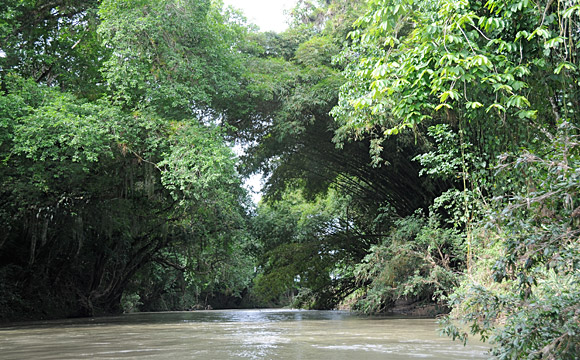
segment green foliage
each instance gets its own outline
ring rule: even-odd
[[[85,164],[96,162],[102,157],[112,157],[111,145],[114,140],[115,134],[120,132],[119,119],[123,117],[116,109],[110,108],[105,104],[77,103],[74,98],[66,94],[58,96],[51,101],[45,98],[45,105],[35,108],[30,115],[20,118],[13,131],[18,135],[13,140],[13,150],[15,154],[21,154],[34,161],[41,162],[49,162],[58,161]],[[110,127],[102,126],[110,123]],[[57,173],[53,177],[60,177]]]
[[[234,307],[250,299],[260,304],[330,309],[346,298],[359,312],[387,312],[403,300],[452,306],[443,332],[465,340],[469,332],[492,342],[494,356],[508,359],[568,359],[579,353],[580,236],[578,122],[580,86],[578,80],[579,5],[576,0],[517,0],[480,2],[461,0],[300,1],[292,13],[293,27],[282,34],[260,33],[244,26],[244,18],[218,1],[170,0],[60,0],[45,2],[5,0],[0,8],[0,317],[89,315],[117,311],[180,310],[214,305]],[[239,173],[262,172],[267,179],[266,195],[253,216]],[[239,164],[229,142],[243,145],[245,155]]]
[[[293,28],[303,28],[306,26],[310,27],[320,33],[325,33],[339,39],[344,40],[348,32],[352,29],[352,25],[355,19],[362,15],[367,6],[367,2],[356,0],[337,0],[323,1],[317,0],[313,1],[309,0],[298,0],[294,9],[290,12]]]
[[[235,47],[244,31],[229,21],[230,13],[223,13],[215,2],[102,1],[96,16],[96,1],[58,1],[48,4],[13,2],[0,6],[0,13],[11,15],[0,26],[3,55],[0,101],[0,242],[0,277],[5,286],[0,287],[1,319],[44,315],[50,317],[120,312],[121,301],[127,309],[137,306],[151,310],[167,301],[172,309],[188,308],[199,294],[240,297],[253,275],[252,243],[244,229],[249,204],[236,169],[236,160],[216,120],[219,107],[208,110],[210,103],[230,96],[238,73]]]
[[[457,177],[463,173],[463,167],[464,163],[462,157],[462,152],[468,153],[468,156],[474,156],[471,152],[467,152],[469,150],[469,144],[461,144],[458,148],[459,138],[458,134],[452,131],[447,124],[440,124],[428,128],[427,134],[432,137],[437,145],[437,151],[428,152],[417,156],[413,159],[419,162],[423,167],[420,172],[420,175],[427,175],[433,177],[439,177],[448,180],[457,181]]]
[[[107,55],[107,50],[102,46],[96,33],[98,0],[60,0],[47,3],[38,3],[34,1],[10,1],[4,1],[0,8],[0,33],[1,43],[0,48],[4,54],[0,59],[0,77],[13,72],[40,82],[54,86],[58,86],[62,89],[93,100],[101,96],[103,90],[102,81],[99,70],[103,60]]]
[[[22,271],[45,268],[48,275],[58,270],[68,281],[54,284],[52,290],[61,294],[78,293],[80,305],[89,314],[95,311],[110,311],[117,304],[126,285],[137,272],[169,246],[180,246],[180,254],[194,256],[190,248],[194,239],[204,239],[207,249],[197,255],[206,257],[204,264],[213,264],[202,270],[215,277],[213,289],[233,287],[232,268],[252,269],[251,259],[237,244],[245,239],[239,229],[243,227],[245,194],[242,190],[233,155],[218,128],[205,127],[194,123],[176,125],[153,116],[135,113],[132,117],[104,102],[89,103],[53,89],[31,85],[9,95],[29,110],[18,117],[18,112],[2,114],[3,124],[11,131],[2,145],[4,162],[0,170],[3,188],[2,225],[9,230],[1,241],[3,249],[18,256],[8,263]],[[46,291],[41,273],[30,275],[32,283],[42,292]],[[35,91],[42,94],[42,102],[35,103]],[[69,259],[67,267],[60,263],[62,258]],[[235,261],[223,261],[235,254]]]
[[[356,210],[348,208],[348,199],[342,197],[334,190],[324,197],[320,196],[312,201],[305,200],[301,193],[296,191],[286,192],[281,200],[270,204],[261,204],[253,225],[255,236],[263,244],[259,254],[260,270],[254,286],[255,295],[267,303],[283,303],[289,295],[299,294],[294,302],[295,306],[323,309],[332,308],[353,289],[352,265],[358,261],[364,253],[364,248],[369,246],[362,235],[357,240],[357,228],[349,226],[349,218]]]
[[[324,37],[316,36],[305,42],[301,43],[296,52],[296,57],[298,62],[306,66],[331,65],[333,55],[337,53],[339,49],[337,45],[328,37]]]
[[[112,53],[104,64],[103,73],[111,91],[113,102],[131,107],[151,108],[158,113],[178,120],[196,115],[210,105],[216,96],[228,97],[236,91],[236,64],[232,47],[242,31],[233,23],[229,24],[226,16],[210,1],[172,1],[124,1],[108,0],[102,2],[99,11],[100,18],[99,33],[104,39],[103,43]]]
[[[169,189],[174,199],[182,201],[182,205],[186,205],[186,200],[197,202],[202,201],[204,196],[211,196],[211,191],[230,190],[239,189],[240,181],[236,178],[235,167],[235,160],[233,151],[226,146],[221,129],[217,127],[209,127],[196,124],[179,124],[175,132],[168,140],[172,144],[164,159],[157,164],[161,169],[161,180],[165,188]],[[187,207],[183,210],[188,211]]]
[[[339,49],[342,42],[342,34],[330,32],[323,34],[311,23],[296,26],[281,34],[258,34],[251,37],[253,46],[249,48],[244,85],[238,100],[228,112],[228,122],[235,127],[237,136],[249,144],[245,159],[245,173],[261,171],[272,175],[267,193],[279,198],[285,187],[295,181],[303,181],[315,192],[325,189],[335,176],[328,168],[341,160],[327,161],[339,155],[330,141],[333,125],[328,113],[336,102],[338,89],[343,83],[342,77],[332,63],[332,57]],[[317,11],[308,7],[307,12]],[[317,149],[318,144],[324,145]]]
[[[137,293],[127,294],[126,291],[121,299],[121,306],[123,310],[124,313],[130,313],[135,311],[138,306],[143,304],[140,301],[140,297]]]
[[[236,229],[226,226],[217,226],[213,233],[207,231],[208,225],[217,223],[217,219],[210,217],[199,218],[199,223],[188,229],[183,229],[187,233],[178,241],[174,241],[171,246],[158,253],[153,262],[142,268],[131,281],[126,291],[129,296],[138,297],[139,303],[134,305],[137,311],[169,311],[204,308],[210,305],[214,308],[228,308],[239,307],[247,297],[247,292],[254,277],[255,258],[253,254],[252,243],[245,233],[245,228]],[[205,223],[205,232],[201,232],[201,222]],[[128,304],[133,304],[129,299]]]
[[[150,217],[155,211],[155,205],[145,208],[141,203],[149,191],[143,184],[153,178],[148,166],[139,166],[127,159],[127,149],[141,147],[137,135],[141,129],[139,123],[131,123],[132,118],[103,102],[89,103],[77,99],[72,95],[15,78],[15,83],[6,85],[11,91],[8,97],[26,111],[6,112],[2,114],[3,121],[9,125],[8,141],[3,143],[3,162],[0,172],[2,187],[3,228],[8,230],[2,237],[3,263],[13,269],[11,282],[20,277],[28,279],[28,288],[18,288],[14,295],[23,299],[19,308],[13,310],[16,314],[28,311],[32,313],[53,306],[61,308],[50,310],[62,316],[68,311],[78,311],[87,314],[97,311],[112,311],[118,304],[124,282],[148,256],[147,251],[153,251],[164,243],[162,236],[164,227],[150,232],[158,223]],[[36,301],[43,297],[55,297],[55,301],[42,305]],[[133,216],[150,218],[137,224],[132,224]],[[138,186],[128,187],[129,180]],[[15,84],[26,85],[16,89]]]
[[[337,125],[328,113],[337,103],[337,94],[344,81],[340,73],[343,64],[334,63],[333,58],[341,47],[348,43],[344,37],[354,20],[366,5],[362,2],[331,1],[324,4],[300,3],[294,13],[295,26],[287,32],[276,36],[270,34],[251,36],[252,44],[247,46],[248,56],[245,91],[227,114],[227,121],[236,128],[236,135],[248,144],[244,158],[244,173],[260,171],[266,175],[265,199],[268,203],[261,206],[257,217],[260,228],[256,236],[264,245],[261,257],[262,267],[254,290],[266,300],[276,300],[297,292],[295,305],[311,307],[332,307],[354,290],[353,265],[367,255],[370,246],[378,242],[386,222],[379,225],[372,221],[381,206],[389,207],[387,218],[395,212],[405,217],[419,207],[427,208],[431,200],[448,186],[443,182],[419,179],[420,164],[411,160],[424,150],[416,148],[412,137],[402,137],[396,142],[385,144],[368,139],[338,147],[332,142]],[[300,190],[303,202],[317,204],[324,198],[338,198],[351,203],[347,205],[314,208],[318,216],[309,209],[297,206],[291,211],[287,208],[295,199],[288,194]],[[293,213],[298,210],[311,215],[313,219],[329,226],[327,231],[318,233],[308,230],[313,224],[299,222]],[[370,166],[369,148],[384,158],[389,167],[374,168]],[[307,240],[302,239],[303,230],[308,234]],[[338,221],[340,226],[332,227],[333,221]]]
[[[412,138],[401,139],[400,143],[384,144],[366,140],[360,143],[337,147],[331,140],[335,136],[336,124],[328,112],[336,105],[338,90],[345,82],[332,58],[344,42],[343,34],[330,27],[335,19],[346,22],[346,15],[354,17],[364,4],[355,1],[356,10],[351,9],[344,1],[327,3],[328,17],[324,30],[317,29],[315,24],[306,23],[277,36],[257,36],[252,38],[255,42],[248,59],[247,67],[253,70],[246,73],[244,90],[237,101],[227,114],[228,123],[235,127],[237,138],[250,145],[245,150],[243,173],[263,172],[267,179],[265,198],[280,199],[286,187],[302,186],[306,191],[305,195],[310,198],[323,193],[331,186],[337,186],[370,208],[369,217],[373,217],[372,211],[385,202],[390,202],[402,216],[408,215],[418,207],[427,207],[430,199],[442,184],[432,184],[430,180],[418,179],[419,166],[410,160],[421,152],[414,148]],[[393,164],[392,168],[375,171],[367,165],[369,148],[384,157],[385,161]],[[405,178],[405,182],[397,181],[401,177]],[[337,9],[349,9],[343,13]]]
[[[486,237],[492,239],[492,248],[500,247],[502,251],[490,253],[484,247],[479,251],[487,257],[487,268],[476,266],[476,273],[486,271],[488,278],[481,282],[466,281],[451,298],[457,316],[470,327],[471,333],[489,337],[494,346],[493,353],[501,358],[569,358],[578,352],[578,318],[580,281],[578,267],[580,252],[578,237],[580,233],[577,210],[579,173],[577,129],[564,122],[550,144],[541,155],[528,152],[514,156],[512,162],[507,155],[501,164],[501,171],[512,175],[523,171],[528,175],[527,186],[505,198],[497,207],[488,219],[490,227]],[[466,337],[450,323],[444,330],[453,336]]]
[[[380,138],[398,134],[406,128],[418,129],[419,124],[445,121],[452,125],[484,127],[488,132],[484,135],[492,141],[475,143],[479,151],[493,157],[499,154],[505,146],[516,146],[529,139],[527,125],[534,120],[549,122],[551,114],[547,110],[560,101],[557,95],[562,83],[569,83],[576,91],[577,83],[558,71],[560,64],[575,61],[577,54],[561,46],[552,47],[550,42],[558,33],[577,20],[570,18],[556,18],[557,11],[542,13],[530,1],[489,2],[484,5],[465,1],[442,0],[438,1],[381,1],[374,3],[372,9],[358,21],[359,28],[349,34],[356,42],[354,46],[346,49],[340,57],[346,64],[345,76],[348,80],[342,91],[340,104],[332,111],[342,125],[337,140],[346,141],[348,134],[361,135],[369,132]],[[567,3],[558,0],[560,13],[566,11]],[[531,87],[543,88],[541,93],[528,92]],[[575,44],[577,34],[567,40]],[[556,107],[566,106],[565,101]],[[547,11],[555,8],[548,5]],[[540,80],[547,77],[549,81]]]
[[[493,352],[498,358],[573,358],[577,352],[578,223],[576,217],[578,189],[577,138],[579,86],[577,76],[579,34],[574,31],[579,21],[576,1],[531,1],[521,0],[474,2],[460,0],[400,1],[380,0],[371,3],[369,11],[357,21],[355,29],[349,34],[354,44],[345,48],[337,59],[344,67],[345,84],[342,88],[339,102],[332,112],[339,124],[334,139],[339,145],[371,137],[370,153],[376,165],[384,163],[381,147],[393,142],[412,129],[416,147],[422,147],[422,154],[414,158],[423,166],[421,175],[446,181],[451,189],[439,192],[430,209],[463,234],[466,263],[454,269],[465,267],[467,275],[451,300],[456,317],[465,321],[472,333],[488,338],[495,344]],[[396,258],[386,247],[375,254],[399,260],[392,263],[380,258],[370,259],[364,273],[369,282],[383,272],[380,266],[374,271],[374,262],[386,262],[393,271],[414,258],[410,254]],[[377,308],[389,294],[384,281],[379,281],[384,288],[370,296],[365,306]],[[450,325],[445,331],[457,337],[462,332]],[[394,276],[387,271],[385,280]]]
[[[482,211],[480,201],[483,191],[492,191],[489,172],[485,158],[486,154],[475,153],[473,144],[465,141],[465,135],[463,130],[459,130],[459,134],[450,129],[448,124],[438,124],[427,129],[427,135],[433,138],[436,148],[412,159],[419,162],[423,168],[419,171],[419,175],[442,180],[454,185],[450,189],[443,192],[433,200],[429,210],[444,217],[444,221],[456,228],[462,228],[470,225],[471,221],[481,216]],[[505,180],[496,173],[493,177],[495,184],[499,181]]]
[[[465,263],[465,250],[462,237],[456,229],[443,229],[436,219],[425,219],[420,213],[394,222],[392,230],[383,239],[382,243],[372,246],[368,255],[356,266],[354,271],[357,282],[362,290],[357,293],[357,298],[353,308],[366,313],[374,313],[387,312],[394,306],[397,300],[410,300],[442,303],[442,301],[460,280],[460,271]]]

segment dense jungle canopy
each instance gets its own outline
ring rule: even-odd
[[[262,32],[219,0],[4,0],[0,5],[0,320],[88,316],[134,311],[182,310],[203,308],[289,306],[316,309],[346,308],[371,314],[396,311],[404,305],[444,314],[442,332],[465,341],[470,333],[491,341],[493,355],[508,359],[573,359],[580,351],[580,197],[579,104],[580,6],[579,0],[300,0],[289,15],[290,27],[283,33]],[[254,205],[243,183],[251,174],[262,174],[265,180],[262,201]]]

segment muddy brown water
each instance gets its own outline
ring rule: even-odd
[[[333,359],[341,360],[398,359],[486,359],[487,344],[473,343],[465,347],[459,343],[438,335],[436,321],[431,319],[414,319],[389,317],[371,318],[340,311],[259,310],[214,310],[208,311],[131,314],[116,317],[49,321],[0,326],[0,359],[168,359],[172,360],[191,359]]]

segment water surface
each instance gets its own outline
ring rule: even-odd
[[[168,359],[172,360],[191,359],[333,359],[340,360],[401,359],[485,359],[487,347],[483,344],[473,344],[466,346],[437,335],[435,319],[370,318],[339,311],[259,310],[216,310],[211,311],[131,314],[116,317],[51,321],[19,324],[0,327],[0,358],[5,360],[20,359]]]

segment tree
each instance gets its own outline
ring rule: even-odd
[[[354,262],[362,260],[372,244],[380,243],[380,234],[372,234],[373,229],[369,221],[382,213],[382,209],[388,209],[391,217],[411,215],[417,208],[427,208],[434,197],[450,187],[447,181],[419,178],[420,164],[411,160],[423,150],[416,147],[413,136],[399,137],[397,141],[382,145],[366,137],[362,141],[337,144],[334,140],[340,136],[335,133],[340,130],[329,113],[337,104],[339,90],[345,81],[340,71],[344,64],[333,62],[333,56],[344,46],[348,46],[345,37],[351,23],[365,6],[362,2],[351,8],[343,1],[324,3],[318,7],[304,3],[295,9],[295,27],[280,35],[265,34],[252,37],[253,43],[247,45],[248,63],[244,86],[239,98],[226,113],[228,122],[234,126],[236,137],[246,144],[243,172],[248,173],[259,171],[267,177],[266,200],[283,204],[288,194],[301,189],[304,198],[315,203],[318,196],[326,196],[329,191],[341,192],[352,202],[351,211],[367,214],[357,219],[362,236],[351,238],[352,246],[360,246],[360,251],[343,254]],[[288,272],[285,283],[288,288],[296,272],[289,264],[295,262],[271,264],[267,271],[279,276],[285,268]],[[369,148],[383,156],[389,166],[377,166],[371,163]],[[328,305],[334,305],[349,292],[340,290]],[[313,296],[322,295],[322,286],[317,286]],[[331,236],[317,236],[320,242],[326,242]],[[351,272],[347,277],[352,284],[354,278]],[[342,218],[345,214],[335,213],[336,218]],[[264,244],[270,241],[266,238],[262,238]],[[337,238],[343,235],[337,230]],[[295,249],[292,244],[286,250]]]
[[[15,72],[27,78],[33,79],[37,82],[59,87],[63,90],[74,92],[80,96],[94,100],[101,96],[104,90],[100,70],[103,59],[108,56],[106,49],[102,46],[96,32],[98,21],[97,10],[100,2],[93,0],[61,0],[48,2],[26,1],[9,1],[3,3],[0,8],[0,17],[2,22],[0,33],[2,40],[1,50],[4,54],[0,59],[0,70],[3,78],[8,73]]]
[[[358,28],[351,33],[354,44],[342,53],[347,81],[341,92],[341,100],[333,112],[339,121],[338,140],[344,141],[370,135],[379,144],[391,142],[394,137],[412,131],[418,144],[433,142],[435,146],[416,159],[425,167],[423,174],[438,177],[455,176],[454,187],[435,200],[431,211],[442,211],[450,223],[463,231],[467,249],[467,276],[451,303],[456,309],[456,316],[470,324],[471,333],[490,336],[495,343],[494,354],[500,357],[521,358],[527,357],[566,358],[577,352],[576,326],[567,321],[577,307],[577,240],[578,226],[572,215],[577,196],[574,164],[578,119],[577,43],[578,5],[576,1],[490,1],[483,3],[457,0],[423,1],[382,1],[373,2],[368,13],[357,21]],[[537,307],[543,300],[551,308],[547,312]],[[461,334],[452,326],[445,330],[454,336]],[[566,203],[552,198],[556,193],[565,197]],[[490,265],[496,282],[489,282]],[[374,153],[375,160],[380,161],[380,153]],[[560,265],[552,267],[557,258]]]
[[[203,117],[208,112],[215,98],[232,96],[237,89],[235,53],[232,48],[239,41],[243,28],[229,21],[227,14],[221,13],[221,4],[213,5],[211,1],[140,1],[121,2],[104,0],[99,11],[102,22],[99,27],[99,32],[104,38],[104,45],[113,53],[104,64],[104,74],[111,91],[112,101],[132,108],[136,106],[150,108],[160,115],[176,120],[198,116]]]
[[[354,290],[353,267],[364,255],[366,250],[374,240],[373,236],[367,236],[363,227],[356,224],[357,211],[350,203],[349,196],[341,196],[339,191],[330,190],[326,196],[319,196],[313,200],[306,200],[300,190],[287,191],[279,201],[261,205],[256,216],[252,221],[254,236],[262,242],[258,255],[259,269],[253,290],[256,297],[266,304],[284,304],[291,300],[294,306],[318,309],[334,309],[340,301]]]
[[[14,44],[3,59],[0,105],[1,150],[0,181],[3,185],[0,218],[3,229],[0,245],[2,251],[0,300],[2,304],[2,317],[91,315],[119,311],[121,297],[130,284],[134,284],[141,270],[156,264],[175,269],[167,255],[177,248],[181,258],[190,268],[189,277],[214,275],[215,281],[201,290],[227,291],[229,267],[241,266],[240,273],[252,268],[248,260],[213,266],[232,253],[244,255],[242,227],[246,216],[246,196],[241,186],[234,155],[215,120],[219,110],[210,108],[213,97],[227,97],[236,74],[234,45],[241,30],[238,25],[230,24],[221,10],[208,2],[123,2],[105,1],[99,4],[99,19],[93,2],[56,2],[54,7],[24,3],[10,3],[1,10],[15,14],[3,29],[8,44]],[[51,60],[71,49],[71,64]],[[91,63],[86,74],[76,77],[74,67]],[[212,266],[199,272],[192,264],[198,259]],[[100,37],[105,45],[89,42],[85,51],[80,52],[86,42]],[[208,248],[196,253],[191,249],[204,241]],[[194,26],[198,32],[187,38],[183,33]],[[23,14],[30,7],[35,15],[28,19]],[[192,70],[204,76],[188,77],[186,72]],[[160,38],[145,37],[148,30]],[[126,57],[128,61],[121,63],[118,56]],[[43,23],[40,29],[28,27]]]

